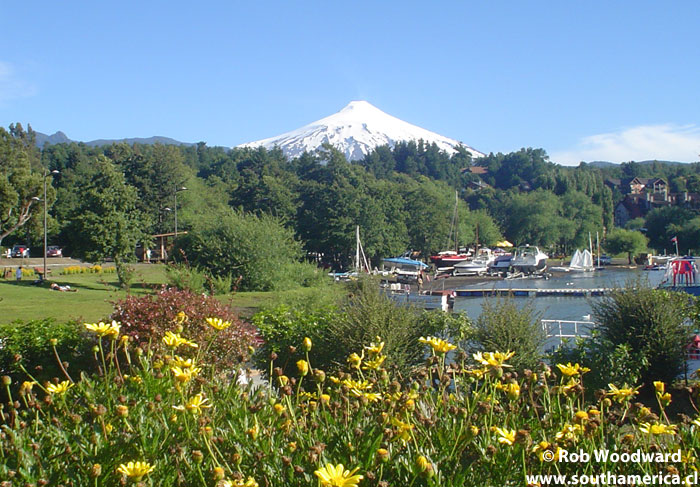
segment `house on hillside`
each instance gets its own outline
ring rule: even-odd
[[[614,178],[607,178],[604,183],[612,189],[617,189],[623,194],[640,194],[644,192],[658,193],[662,193],[668,190],[668,184],[663,178],[648,178],[635,177],[631,178],[624,178],[620,179]]]
[[[627,194],[624,199],[617,204],[614,210],[614,221],[616,226],[623,227],[632,219],[646,216],[648,212],[653,209],[665,206],[679,206],[691,209],[700,209],[700,194],[687,192],[677,193],[668,193],[665,184],[656,186],[663,189],[663,191],[655,192],[635,193]]]
[[[478,191],[484,189],[492,187],[485,182],[480,178],[488,173],[488,168],[485,167],[473,165],[467,168],[464,168],[460,171],[464,174],[468,174],[472,176],[466,184],[468,188]]]

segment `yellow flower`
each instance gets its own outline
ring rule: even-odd
[[[282,375],[278,377],[278,380],[280,384],[282,387],[287,386],[288,382],[289,384],[289,379],[286,375]]]
[[[361,368],[364,370],[375,370],[379,368],[387,358],[385,355],[377,355],[376,358],[366,360]]]
[[[353,353],[348,357],[347,362],[354,368],[359,369],[364,355],[364,353],[363,352],[363,356],[359,356],[357,353]]]
[[[457,348],[455,345],[453,345],[446,341],[436,337],[430,336],[426,338],[424,337],[419,338],[419,342],[429,345],[432,349],[434,353],[438,353],[443,354],[448,352]]]
[[[279,403],[275,403],[273,407],[274,407],[275,412],[279,415],[283,414],[285,410],[285,406]]]
[[[34,381],[24,381],[21,386],[20,390],[20,394],[25,395],[26,395],[32,392],[33,386],[37,383]]]
[[[655,388],[657,395],[662,396],[665,392],[665,383],[661,381],[654,381],[653,384]]]
[[[537,454],[540,460],[545,462],[544,455],[546,451],[552,452],[553,456],[549,457],[547,461],[559,461],[561,453],[560,447],[549,443],[545,441],[542,441],[533,447],[532,452]]]
[[[198,348],[198,344],[181,337],[180,334],[178,334],[168,331],[163,338],[163,342],[168,346],[172,348],[176,348],[182,345],[188,346],[192,348]]]
[[[577,411],[574,415],[574,420],[573,418],[574,423],[579,424],[581,424],[589,420],[589,414],[585,411]]]
[[[222,319],[218,318],[206,318],[206,322],[210,325],[217,330],[221,331],[231,326],[231,323],[228,321],[223,321]]]
[[[259,484],[252,477],[248,477],[247,480],[240,479],[236,480],[224,480],[219,483],[217,483],[217,487],[259,487]]]
[[[669,405],[672,401],[672,397],[670,393],[665,393],[660,395],[659,395],[658,399],[662,406],[665,407]]]
[[[572,393],[580,384],[580,382],[579,382],[572,377],[571,376],[568,383],[566,384],[562,384],[560,388],[560,391],[566,395],[568,395]]]
[[[505,392],[509,399],[514,400],[518,400],[520,393],[520,386],[516,383],[501,384],[499,383],[496,387],[501,390]]]
[[[637,390],[629,387],[618,388],[613,384],[608,384],[610,391],[606,395],[612,396],[616,401],[620,403],[630,400],[633,396],[637,394]]]
[[[586,367],[582,367],[577,363],[572,365],[570,362],[565,365],[563,364],[555,364],[559,369],[563,375],[570,377],[584,374],[590,371],[590,369]]]
[[[410,432],[414,429],[414,425],[407,423],[403,422],[397,418],[392,418],[391,422],[393,426],[397,427],[397,432],[394,438],[394,441],[400,441],[405,444],[412,438]]]
[[[179,311],[174,320],[175,324],[181,325],[188,320],[188,318],[186,314],[182,311]]]
[[[171,366],[176,366],[182,368],[192,368],[196,366],[195,360],[190,358],[186,359],[177,355],[175,355],[171,361]]]
[[[658,423],[651,424],[649,423],[639,423],[639,430],[644,433],[654,435],[659,435],[666,434],[675,435],[677,426],[673,425],[669,425]]]
[[[188,400],[184,406],[173,406],[173,408],[182,411],[186,410],[196,415],[202,413],[202,409],[211,408],[211,404],[208,404],[208,399],[204,398],[200,392]]]
[[[478,352],[473,355],[474,360],[487,367],[494,368],[511,367],[510,365],[503,363],[514,356],[515,352],[510,351],[505,353],[497,352]]]
[[[122,474],[130,478],[134,479],[134,481],[140,481],[142,477],[154,471],[155,467],[146,462],[137,461],[135,462],[131,461],[126,464],[122,464],[118,467],[117,471]]]
[[[555,437],[558,440],[565,440],[576,441],[579,435],[583,433],[583,428],[578,424],[573,425],[565,424],[561,431],[556,434]]]
[[[185,368],[175,366],[170,368],[173,373],[175,378],[179,382],[183,382],[183,383],[187,382],[197,375],[201,370],[199,367]]]
[[[366,350],[371,354],[379,354],[382,352],[385,345],[385,342],[381,341],[381,337],[376,337],[377,342],[371,342],[369,347],[365,347]]]
[[[306,336],[303,340],[302,344],[303,348],[306,352],[310,351],[312,347],[312,341],[307,337]]]
[[[302,360],[297,361],[297,363],[296,363],[298,371],[301,376],[303,376],[307,375],[309,371],[309,367],[308,362],[302,359]]]
[[[84,323],[86,329],[95,333],[100,337],[109,336],[115,340],[119,334],[121,325],[117,321],[112,321],[109,325],[103,322],[95,323]]]
[[[325,467],[314,472],[321,482],[322,486],[331,487],[356,487],[360,481],[364,478],[362,475],[354,475],[358,468],[351,471],[345,469],[343,465],[339,464],[335,466],[329,463],[325,465]]]
[[[426,457],[421,455],[416,459],[416,463],[421,472],[425,473],[428,477],[432,477],[434,474],[434,469],[432,464]]]
[[[50,393],[59,395],[65,393],[69,388],[73,387],[74,384],[67,380],[61,382],[58,384],[50,384],[46,386],[46,390]]]
[[[515,430],[511,430],[495,427],[494,431],[498,436],[498,443],[505,444],[510,446],[514,444],[515,440],[515,434],[516,434]]]
[[[362,391],[372,389],[372,384],[366,380],[362,381],[362,382],[351,379],[343,379],[342,384],[350,389],[354,389]]]

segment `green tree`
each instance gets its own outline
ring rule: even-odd
[[[148,238],[144,230],[144,220],[141,213],[137,208],[138,196],[136,189],[127,184],[122,173],[105,156],[100,156],[88,167],[84,167],[76,189],[79,193],[79,199],[71,215],[70,233],[74,235],[73,246],[74,255],[96,262],[112,259],[115,264],[120,285],[128,290],[130,283],[131,270],[128,263],[135,259],[135,247],[137,243]]]
[[[222,278],[231,277],[235,280],[240,278],[239,289],[249,291],[266,291],[294,287],[305,283],[301,282],[316,270],[311,264],[303,265],[299,262],[303,255],[301,244],[295,238],[293,231],[285,227],[279,219],[267,214],[256,215],[228,209],[204,216],[198,221],[193,223],[193,228],[185,235],[178,240],[178,245],[192,265],[205,269],[214,276]],[[176,257],[181,256],[176,251]]]
[[[38,165],[38,155],[35,147],[31,146],[31,140],[27,140],[27,135],[19,124],[11,126],[10,132],[0,127],[0,245],[4,238],[31,222],[43,207],[39,199],[43,197],[43,182],[41,169]],[[47,192],[47,203],[50,207],[55,199],[55,191],[50,187]]]
[[[622,229],[614,229],[607,235],[604,247],[610,254],[618,254],[627,251],[629,264],[632,264],[632,258],[633,254],[643,252],[647,247],[648,240],[641,232]]]

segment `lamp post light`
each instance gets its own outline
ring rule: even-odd
[[[178,207],[177,198],[177,193],[189,189],[183,186],[176,189],[174,195],[174,239],[177,240],[178,228],[177,211]]]
[[[49,172],[48,169],[45,169],[43,179],[44,187],[43,200],[44,204],[43,227],[43,235],[44,239],[43,252],[43,271],[42,280],[47,279],[47,178],[49,174],[59,174],[59,170],[53,170]]]

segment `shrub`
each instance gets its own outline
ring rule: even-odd
[[[514,351],[516,355],[511,362],[515,370],[522,370],[526,368],[533,368],[542,357],[545,335],[541,325],[541,316],[535,312],[532,302],[528,300],[520,309],[513,297],[498,297],[485,300],[482,308],[482,312],[475,324],[474,340],[478,349],[487,350]]]
[[[256,343],[256,334],[253,328],[240,320],[231,308],[212,297],[172,288],[164,288],[156,294],[138,297],[130,296],[115,303],[115,309],[110,318],[121,323],[123,332],[145,347],[162,348],[162,338],[166,331],[175,331],[182,326],[182,332],[202,347],[203,357],[211,363],[221,367],[226,367],[244,360],[249,354],[248,347]],[[231,322],[231,326],[222,331],[217,331],[207,324],[206,319],[212,317]],[[186,321],[180,322],[177,315],[181,312],[187,316]],[[210,346],[206,346],[216,335],[217,339]]]
[[[51,340],[56,339],[56,350],[63,361],[68,361],[71,365],[70,373],[77,378],[80,370],[84,370],[91,361],[89,347],[89,338],[83,331],[81,324],[74,322],[59,323],[52,319],[48,318],[42,320],[18,321],[8,324],[0,325],[0,375],[9,375],[16,378],[22,375],[21,370],[22,366],[26,368],[40,379],[48,379],[55,376],[63,376],[56,360]]]
[[[169,286],[182,290],[189,291],[193,293],[204,293],[205,289],[206,277],[205,273],[195,268],[192,268],[184,264],[174,264],[166,266],[166,276]]]
[[[245,291],[252,290],[264,291],[285,289],[293,283],[294,288],[299,285],[299,278],[306,277],[308,273],[290,272],[289,265],[299,261],[303,254],[301,245],[295,238],[293,230],[286,228],[278,219],[264,214],[260,216],[233,211],[227,211],[202,219],[185,235],[178,239],[177,244],[182,252],[175,252],[175,258],[182,259],[185,254],[193,266],[206,270],[214,276],[225,277],[233,274],[234,278],[241,277],[240,289]]]
[[[629,348],[629,360],[644,364],[639,373],[639,379],[648,386],[655,380],[671,381],[681,373],[691,330],[688,318],[691,311],[689,294],[646,288],[640,285],[630,284],[625,288],[612,293],[593,305],[594,320],[598,323],[599,337],[593,340],[590,346],[604,349],[624,345]],[[630,369],[637,364],[629,364]]]
[[[449,329],[461,329],[466,319],[463,315],[450,316],[434,312],[427,312],[414,308],[398,306],[382,293],[374,279],[366,278],[349,284],[349,293],[333,304],[319,307],[304,305],[293,306],[283,305],[257,313],[253,318],[253,322],[260,331],[264,344],[256,358],[258,366],[263,369],[273,350],[279,357],[277,362],[288,375],[297,375],[294,367],[295,361],[305,356],[301,349],[290,351],[290,346],[295,347],[306,335],[315,343],[310,356],[316,366],[329,370],[336,370],[346,362],[348,356],[353,353],[362,354],[362,349],[356,344],[374,342],[378,336],[385,342],[386,365],[398,368],[402,375],[407,375],[412,368],[424,360],[424,349],[415,345],[421,336],[444,334]]]
[[[196,293],[205,293],[213,295],[221,295],[231,292],[233,280],[231,276],[218,276],[210,277],[206,272],[199,269],[191,267],[187,264],[173,264],[166,267],[166,276],[170,286],[182,290],[187,290]]]

